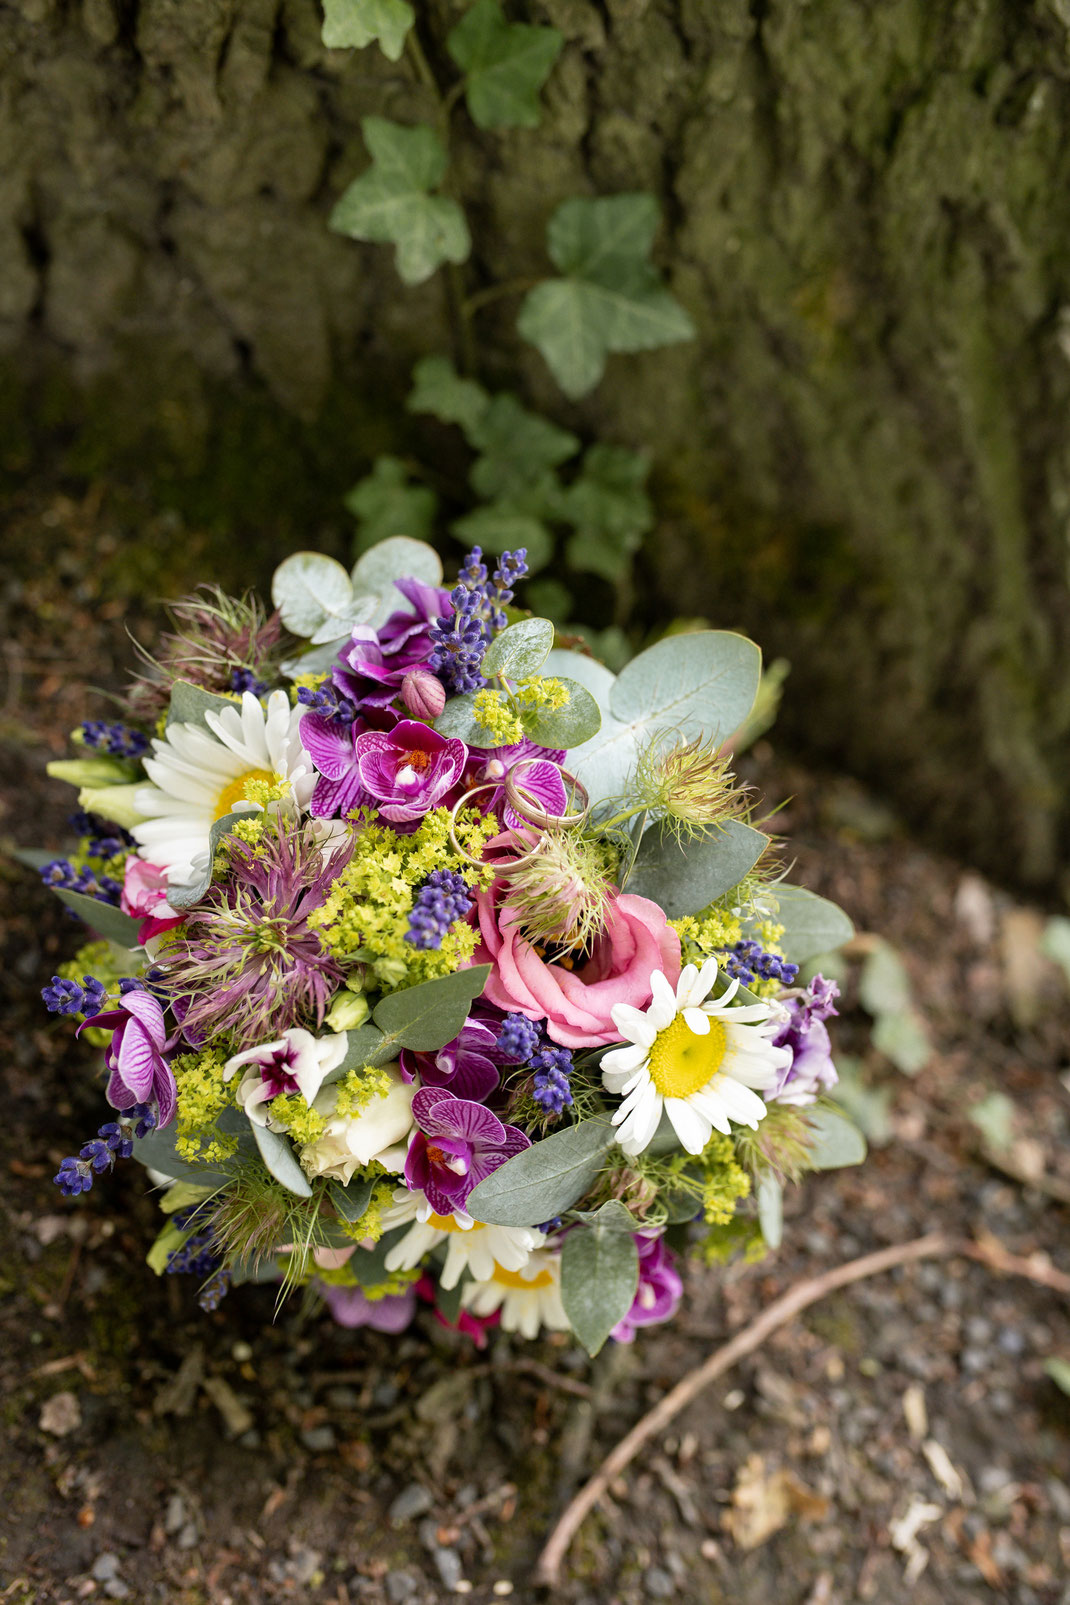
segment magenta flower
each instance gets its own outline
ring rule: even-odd
[[[395,582],[412,607],[394,612],[377,631],[360,625],[354,628],[350,642],[341,652],[331,677],[337,690],[352,700],[358,708],[369,707],[386,708],[396,697],[405,676],[412,668],[426,666],[433,647],[429,632],[438,617],[450,609],[448,593],[413,579],[403,579]]]
[[[536,807],[551,815],[559,815],[566,812],[568,805],[566,789],[559,767],[565,756],[564,750],[547,749],[526,738],[511,746],[486,749],[479,755],[483,763],[473,772],[471,761],[467,778],[469,785],[496,782],[496,790],[480,799],[480,806],[487,811],[499,812],[507,828],[520,829],[525,822],[506,802],[505,781],[507,774],[519,764],[526,763],[518,778],[518,785],[532,796]]]
[[[423,1086],[444,1087],[460,1099],[482,1102],[499,1086],[498,1063],[504,1062],[497,1048],[498,1032],[485,1022],[470,1016],[459,1035],[443,1047],[434,1052],[416,1053],[404,1048],[399,1052],[399,1069],[403,1078],[409,1083],[418,1076]]]
[[[405,1180],[410,1189],[422,1189],[434,1212],[446,1216],[463,1207],[465,1200],[479,1182],[515,1154],[530,1146],[529,1138],[517,1128],[504,1124],[482,1104],[456,1097],[449,1090],[439,1087],[423,1087],[413,1096],[412,1113],[418,1129],[411,1142],[405,1165]]]
[[[633,1235],[639,1258],[639,1283],[631,1308],[609,1334],[617,1342],[630,1343],[634,1340],[637,1329],[667,1321],[673,1316],[681,1300],[683,1289],[682,1281],[675,1267],[674,1258],[663,1237],[637,1233]]]
[[[369,801],[357,772],[354,746],[357,736],[365,727],[362,720],[352,725],[312,712],[300,721],[301,740],[320,776],[311,800],[310,811],[317,818],[345,817],[348,813]]]
[[[441,802],[461,778],[468,756],[467,748],[461,740],[443,736],[419,721],[403,720],[388,732],[368,730],[357,736],[354,743],[357,776],[365,792],[374,799],[381,815],[395,825],[416,821]]]
[[[172,1118],[176,1102],[176,1084],[164,1051],[167,1039],[162,1006],[153,993],[134,987],[120,996],[116,1009],[90,1017],[79,1028],[79,1032],[87,1026],[111,1028],[114,1035],[104,1058],[110,1074],[106,1092],[107,1101],[119,1110],[155,1099],[158,1107],[157,1128],[166,1126]]]

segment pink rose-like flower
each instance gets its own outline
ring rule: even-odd
[[[120,908],[127,914],[142,921],[138,939],[143,944],[155,936],[182,923],[183,916],[177,914],[167,903],[168,880],[166,870],[131,853],[124,865],[124,883],[120,898]]]
[[[461,740],[444,737],[420,721],[402,720],[389,732],[370,730],[357,736],[354,745],[356,773],[365,792],[375,801],[382,816],[394,824],[416,821],[441,802],[461,778],[468,756],[467,748]]]
[[[504,884],[499,880],[490,890],[476,895],[482,941],[473,962],[493,964],[483,995],[487,1001],[507,1012],[521,1012],[531,1019],[544,1020],[551,1040],[570,1049],[608,1044],[621,1040],[610,1011],[619,1002],[645,1009],[652,997],[650,975],[660,969],[674,987],[680,972],[680,940],[658,904],[627,892],[613,897],[607,905],[605,924],[588,958],[573,968],[543,959],[516,928],[517,913],[500,902]]]

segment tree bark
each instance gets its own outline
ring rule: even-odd
[[[567,36],[538,130],[479,134],[458,111],[451,183],[469,212],[477,253],[464,271],[468,289],[546,274],[545,222],[566,196],[649,189],[663,206],[662,267],[700,329],[695,343],[612,362],[604,383],[578,407],[565,403],[539,357],[514,334],[515,305],[500,300],[476,315],[480,374],[584,434],[651,448],[660,525],[642,561],[658,606],[741,627],[794,664],[780,727],[799,746],[880,782],[931,832],[1002,877],[1051,889],[1060,884],[1070,799],[1070,704],[1068,576],[1070,341],[1070,0],[532,0],[513,15],[552,22]],[[25,474],[47,448],[65,471],[154,477],[162,496],[240,533],[265,519],[275,548],[335,522],[337,493],[414,427],[400,409],[413,359],[459,343],[443,273],[415,290],[400,286],[388,249],[341,240],[325,228],[329,205],[366,163],[358,121],[370,112],[409,122],[432,112],[406,62],[322,48],[315,0],[19,0],[0,12],[0,341],[7,354],[5,468]],[[418,5],[425,50],[448,71],[442,40],[462,0]]]

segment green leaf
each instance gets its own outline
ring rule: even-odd
[[[300,1197],[312,1197],[312,1189],[299,1163],[287,1138],[265,1126],[250,1123],[256,1145],[267,1169],[287,1190]]]
[[[149,1133],[146,1137],[133,1139],[132,1157],[147,1168],[160,1173],[176,1181],[192,1181],[207,1188],[216,1189],[226,1186],[231,1179],[225,1167],[220,1167],[217,1162],[210,1165],[194,1163],[179,1158],[175,1148],[177,1129],[173,1123],[166,1128]]]
[[[361,49],[377,39],[385,56],[392,61],[400,60],[406,37],[415,20],[414,8],[403,0],[324,0],[323,44],[330,49],[353,47]]]
[[[671,920],[700,911],[737,884],[749,873],[769,842],[766,835],[738,820],[730,819],[708,835],[682,842],[666,824],[656,825],[644,833],[626,889],[660,904]]]
[[[1064,1393],[1070,1395],[1070,1362],[1059,1357],[1050,1357],[1044,1360],[1044,1369],[1046,1373]]]
[[[204,724],[206,712],[218,713],[240,706],[235,700],[210,693],[190,683],[179,680],[172,685],[166,723],[170,725],[176,723]]]
[[[892,1095],[887,1087],[871,1086],[863,1075],[861,1062],[853,1056],[837,1054],[836,1065],[839,1079],[829,1094],[844,1110],[847,1115],[862,1131],[871,1145],[883,1146],[895,1136],[891,1117]]]
[[[479,495],[487,499],[515,500],[544,481],[547,471],[556,468],[576,454],[580,446],[578,437],[528,410],[512,394],[499,394],[489,402],[471,433],[471,442],[481,453],[470,474],[470,482]],[[561,496],[557,485],[554,498]]]
[[[170,1256],[178,1251],[186,1241],[198,1229],[195,1225],[180,1227],[173,1221],[168,1221],[158,1234],[146,1256],[146,1264],[159,1276],[165,1274]]]
[[[838,1111],[819,1105],[807,1111],[807,1121],[814,1135],[807,1139],[810,1145],[808,1159],[814,1170],[825,1170],[859,1164],[865,1159],[867,1148],[864,1136],[856,1126]]]
[[[33,870],[38,871],[54,861],[57,856],[55,852],[44,849],[16,848],[5,848],[4,855]]]
[[[691,318],[669,293],[648,258],[658,226],[658,210],[652,195],[625,194],[594,199],[575,198],[565,201],[552,216],[548,231],[548,253],[564,277],[544,281],[526,296],[516,324],[521,335],[538,348],[566,394],[573,400],[587,393],[602,378],[608,353],[641,351],[692,338],[695,332]]]
[[[470,1194],[465,1207],[474,1218],[488,1224],[515,1226],[534,1226],[563,1213],[586,1193],[602,1168],[604,1158],[616,1141],[614,1130],[606,1120],[592,1119],[556,1132],[511,1158],[483,1181]]]
[[[53,890],[63,903],[100,936],[127,949],[138,948],[140,923],[113,905],[102,902],[90,896],[53,886]]]
[[[875,1017],[885,1013],[898,1013],[910,1008],[912,1004],[912,990],[909,977],[901,959],[889,943],[878,939],[864,960],[859,979],[859,999],[865,1009]]]
[[[786,958],[791,962],[802,965],[818,955],[834,952],[850,940],[854,933],[854,927],[848,916],[835,904],[800,887],[778,884],[774,890],[778,905],[777,920],[785,929],[780,945]]]
[[[775,1250],[780,1246],[783,1234],[783,1188],[776,1176],[767,1173],[762,1176],[757,1185],[757,1196],[758,1218],[763,1238],[768,1248]]]
[[[540,115],[538,95],[563,45],[563,35],[554,28],[508,23],[497,0],[477,0],[447,37],[446,46],[452,58],[466,75],[465,90],[469,113],[480,128],[538,126]]]
[[[377,1177],[366,1178],[356,1175],[346,1186],[333,1182],[328,1189],[330,1198],[342,1219],[350,1225],[359,1221],[366,1212],[377,1183]]]
[[[357,540],[359,550],[364,553],[385,539],[403,534],[421,541],[430,536],[437,507],[437,497],[431,489],[412,483],[404,463],[393,456],[383,455],[376,459],[372,473],[358,482],[344,498],[344,505],[359,521]]]
[[[87,759],[50,761],[46,766],[46,773],[51,777],[80,788],[107,788],[128,784],[140,773],[139,766],[132,762],[104,756]]]
[[[362,119],[363,135],[373,161],[372,166],[349,186],[334,207],[329,220],[331,229],[356,239],[395,244],[397,270],[404,283],[415,286],[428,278],[443,261],[462,263],[470,252],[470,237],[465,216],[455,201],[429,193],[439,185],[446,171],[447,150],[436,132],[427,125],[408,127],[377,117]]]
[[[526,547],[529,574],[547,565],[553,554],[553,538],[546,526],[538,519],[518,511],[507,503],[502,502],[479,508],[453,521],[449,530],[468,546],[479,544],[484,551],[497,555],[521,547]]]
[[[384,1049],[405,1047],[417,1052],[430,1052],[442,1047],[456,1036],[464,1026],[471,1004],[480,996],[491,966],[484,964],[470,967],[394,993],[383,999],[373,1011],[373,1021],[385,1035]]]
[[[215,855],[221,840],[232,832],[237,823],[250,817],[249,811],[229,813],[213,823],[210,829],[206,867],[195,880],[183,886],[168,887],[167,902],[178,911],[186,910],[201,900],[211,885]]]
[[[378,542],[358,559],[352,572],[352,582],[355,594],[359,597],[369,596],[375,598],[375,607],[368,621],[372,628],[379,628],[392,613],[410,605],[397,587],[396,581],[407,578],[419,580],[430,586],[442,586],[443,573],[441,559],[433,547],[422,540],[403,535],[394,535]]]
[[[523,715],[524,732],[534,741],[549,748],[571,749],[580,747],[597,734],[601,723],[601,713],[593,696],[581,685],[569,679],[556,677],[569,693],[569,701],[558,709],[543,707]]]
[[[576,532],[567,545],[568,561],[574,569],[592,572],[615,584],[628,573],[632,557],[653,524],[653,508],[643,488],[649,471],[647,455],[609,444],[598,444],[586,451],[582,474],[562,495],[560,515],[574,525]]]
[[[642,1223],[636,1219],[622,1202],[612,1198],[600,1206],[597,1210],[589,1211],[576,1210],[570,1212],[570,1218],[589,1225],[598,1225],[607,1230],[619,1231],[633,1233],[642,1229]]]
[[[498,738],[487,730],[476,718],[474,711],[475,693],[465,693],[448,700],[434,726],[438,733],[464,741],[470,748],[487,749],[498,745]]]
[[[472,445],[479,446],[475,436],[491,401],[489,393],[475,380],[460,377],[447,357],[429,356],[417,362],[413,370],[413,388],[406,402],[407,410],[417,413],[430,413],[441,421],[459,425]]]
[[[872,1044],[889,1059],[902,1073],[913,1076],[925,1068],[932,1056],[932,1049],[925,1023],[916,1011],[909,1009],[901,1013],[881,1015],[875,1022],[872,1033]]]
[[[553,646],[554,625],[547,619],[531,617],[508,626],[495,637],[483,657],[482,672],[485,677],[504,676],[512,680],[534,677],[538,674]]]
[[[1015,1106],[1013,1101],[1003,1093],[997,1091],[987,1095],[982,1102],[968,1110],[968,1117],[981,1133],[986,1145],[997,1154],[1004,1153],[1010,1149],[1014,1140],[1014,1128]]]
[[[385,1260],[390,1250],[407,1230],[408,1226],[404,1225],[388,1232],[370,1249],[358,1247],[347,1263],[347,1268],[352,1272],[361,1287],[377,1287],[388,1281],[391,1273],[386,1269]]]
[[[392,1047],[387,1045],[383,1032],[370,1022],[345,1033],[347,1040],[346,1052],[342,1062],[325,1076],[322,1085],[329,1085],[341,1079],[351,1070],[380,1065],[389,1061],[394,1055]]]
[[[564,1240],[561,1262],[561,1292],[564,1309],[574,1333],[592,1357],[598,1353],[612,1330],[631,1308],[638,1287],[639,1269],[636,1245],[630,1235],[598,1224],[573,1230]]]
[[[354,624],[367,621],[374,610],[374,600],[368,597],[355,597],[350,575],[340,563],[318,552],[300,551],[285,559],[275,571],[272,582],[272,598],[286,628],[293,634],[309,639],[313,645],[330,643],[348,634]]]

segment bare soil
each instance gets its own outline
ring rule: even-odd
[[[292,1302],[276,1319],[271,1289],[239,1289],[210,1317],[198,1312],[192,1280],[154,1276],[143,1261],[159,1217],[141,1172],[122,1166],[83,1200],[67,1204],[49,1181],[59,1159],[90,1136],[100,1116],[93,1054],[39,1004],[39,989],[79,940],[74,926],[21,866],[0,863],[3,1113],[0,1135],[3,1457],[0,1467],[0,1600],[54,1605],[89,1598],[189,1605],[280,1602],[529,1601],[534,1559],[561,1504],[653,1400],[794,1280],[868,1250],[940,1228],[962,1235],[993,1234],[1016,1255],[1045,1255],[1070,1272],[1066,1231],[1069,1003],[1062,974],[1036,950],[1042,917],[961,866],[916,847],[881,803],[844,778],[803,771],[767,739],[745,764],[780,814],[798,878],[844,903],[862,932],[883,934],[903,955],[935,1048],[930,1064],[908,1079],[872,1046],[852,964],[837,1040],[888,1104],[889,1135],[863,1168],[815,1177],[791,1196],[785,1248],[757,1266],[691,1267],[679,1319],[591,1363],[566,1340],[526,1345],[498,1335],[482,1354],[423,1315],[401,1340],[343,1330]],[[1070,1402],[1043,1368],[1050,1357],[1070,1358],[1067,1303],[1045,1287],[957,1259],[919,1265],[857,1286],[811,1309],[704,1397],[633,1465],[578,1535],[559,1596],[575,1605],[625,1605],[657,1598],[750,1605],[985,1605],[1070,1605]],[[151,639],[154,597],[177,592],[207,568],[208,543],[165,518],[136,522],[101,493],[39,496],[14,508],[4,581],[1,836],[18,845],[61,844],[67,796],[43,771],[78,719],[107,709],[86,687],[116,685],[131,658],[124,625]],[[995,1089],[1015,1099],[1019,1140],[1005,1163],[1033,1181],[1025,1184],[986,1160],[966,1111]]]

